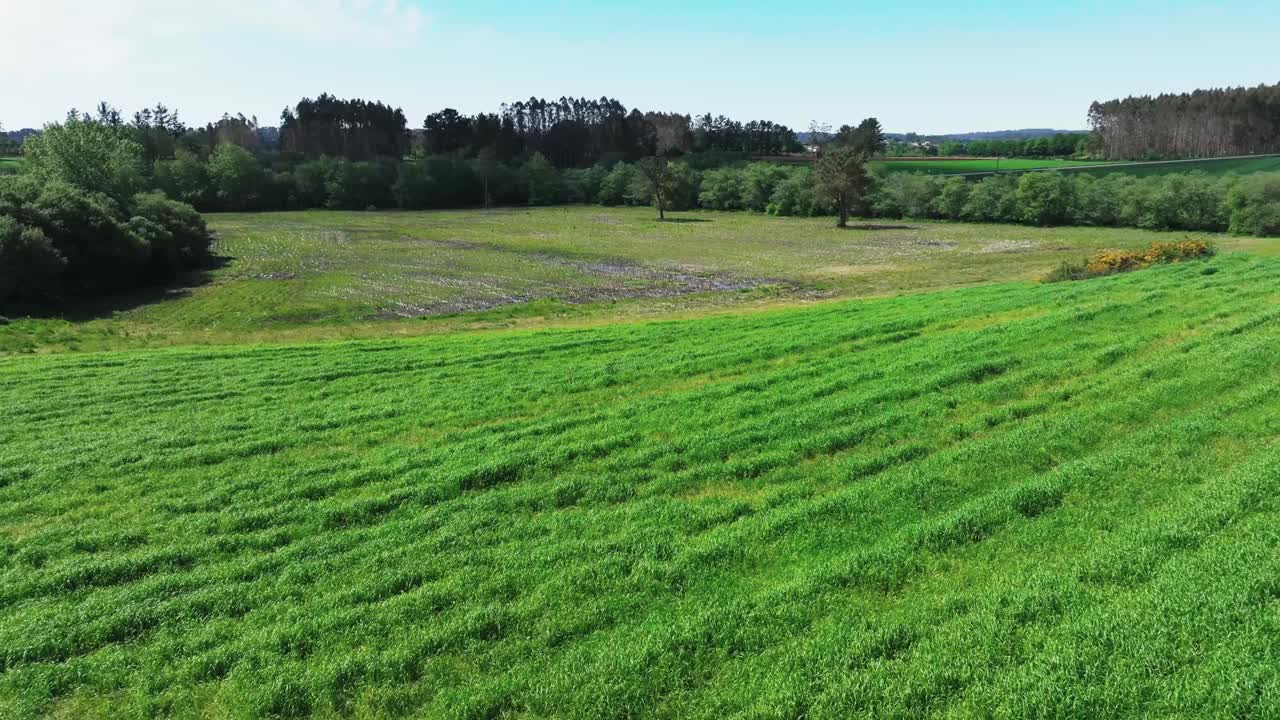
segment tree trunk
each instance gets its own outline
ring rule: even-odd
[[[663,204],[664,204],[661,195],[656,195],[655,200],[659,214],[660,221],[664,221],[665,219]]]
[[[837,226],[841,228],[847,227],[849,213],[846,205],[841,202],[839,209]]]

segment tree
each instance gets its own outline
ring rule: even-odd
[[[669,161],[665,158],[654,156],[642,158],[635,166],[658,210],[659,220],[665,220],[665,211],[668,200],[673,193],[676,176]]]
[[[883,131],[877,118],[871,117],[863,120],[856,127],[845,125],[840,128],[835,139],[835,143],[849,147],[869,157],[883,154],[886,149],[886,142]]]
[[[123,204],[143,186],[143,147],[129,137],[127,129],[122,126],[81,118],[78,114],[69,116],[65,123],[48,125],[41,134],[29,137],[23,147],[29,174],[44,181],[61,181],[89,192],[101,193]]]
[[[533,205],[547,205],[557,203],[563,194],[563,184],[559,173],[556,169],[541,153],[535,152],[525,164],[522,170],[528,192],[528,204]]]
[[[835,206],[838,216],[837,226],[842,228],[847,226],[850,209],[863,198],[868,182],[868,178],[865,167],[868,155],[854,147],[842,145],[822,149],[814,168],[814,188],[817,196],[830,202]]]
[[[245,210],[253,207],[258,198],[263,176],[262,168],[250,152],[234,144],[222,144],[209,157],[208,168],[208,177],[213,190],[221,206],[229,210]]]

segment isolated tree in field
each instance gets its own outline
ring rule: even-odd
[[[868,182],[868,178],[865,166],[867,155],[851,146],[826,147],[820,154],[815,165],[814,176],[815,195],[832,203],[836,208],[838,216],[837,227],[846,227],[850,210],[864,195]]]
[[[671,165],[666,158],[651,156],[642,159],[635,165],[658,210],[660,220],[665,220],[665,212],[675,179],[673,175]]]

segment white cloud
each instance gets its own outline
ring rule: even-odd
[[[17,2],[4,10],[0,30],[0,73],[20,72],[47,75],[70,70],[99,75],[123,71],[138,63],[163,63],[168,59],[151,53],[157,45],[172,46],[184,43],[199,47],[213,40],[234,42],[239,35],[261,42],[270,37],[306,44],[310,49],[401,48],[414,45],[427,22],[419,7],[403,0],[233,0],[218,2],[182,0],[43,0],[39,2]]]

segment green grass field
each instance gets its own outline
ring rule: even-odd
[[[18,157],[0,157],[0,174],[18,173],[22,167],[22,158]]]
[[[916,172],[928,174],[945,174],[978,173],[1039,169],[1052,169],[1092,164],[1103,166],[1110,164],[1106,162],[1084,162],[1076,160],[1052,159],[1002,158],[998,160],[991,158],[944,158],[938,159],[916,158],[902,158],[870,163],[873,169],[879,168],[891,172]]]
[[[1065,260],[1078,260],[1099,248],[1136,248],[1171,236],[1136,230],[975,225],[904,221],[858,224],[858,229],[838,231],[829,218],[774,218],[743,213],[686,213],[673,223],[658,223],[648,208],[561,207],[523,210],[361,213],[310,212],[209,216],[219,236],[217,251],[230,259],[227,265],[162,297],[129,298],[75,310],[68,319],[21,319],[0,328],[0,352],[112,349],[176,344],[325,339],[424,333],[470,328],[524,327],[694,315],[708,312],[940,289],[994,281],[1033,279]],[[1218,238],[1224,250],[1275,250],[1276,243],[1257,239]]]
[[[1129,165],[1109,168],[1105,166],[1074,171],[1101,174],[1109,172],[1123,172],[1134,175],[1143,176],[1177,173],[1202,172],[1212,175],[1243,175],[1258,172],[1273,172],[1280,171],[1280,156],[1255,158],[1212,159],[1189,161],[1182,161]]]
[[[1102,279],[1050,285],[1011,283],[730,316],[566,330],[504,331],[374,341],[37,355],[0,361],[0,717],[782,717],[1267,717],[1280,713],[1280,363],[1280,259],[1238,253]],[[308,218],[271,217],[264,237],[295,238]],[[795,261],[743,253],[734,268]],[[218,218],[223,233],[248,218]]]

